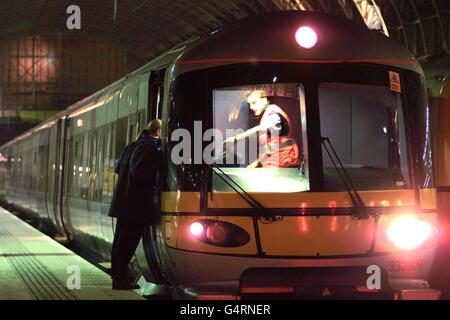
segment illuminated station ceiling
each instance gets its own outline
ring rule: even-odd
[[[450,0],[444,0],[106,0],[102,1],[82,0],[73,1],[61,0],[1,0],[0,5],[0,39],[5,39],[36,34],[66,33],[66,10],[69,5],[76,4],[80,6],[82,11],[82,28],[80,33],[116,41],[140,57],[150,59],[160,54],[178,43],[195,35],[215,29],[220,26],[243,18],[267,12],[283,10],[311,10],[335,14],[355,20],[373,29],[377,29],[396,39],[411,51],[419,60],[424,61],[448,55],[450,39]]]

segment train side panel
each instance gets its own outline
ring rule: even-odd
[[[116,88],[88,106],[86,112],[69,114],[66,143],[67,147],[66,172],[63,213],[66,218],[72,239],[84,248],[88,248],[105,260],[109,259],[114,230],[113,219],[107,216],[116,178],[114,171],[117,160],[127,143],[135,139],[140,130],[145,126],[147,105],[143,105],[147,100],[148,92],[145,91],[146,86],[142,84],[138,76],[128,78],[123,86]]]
[[[436,183],[438,192],[437,195],[439,221],[440,229],[440,236],[441,240],[439,252],[436,261],[436,265],[439,266],[435,272],[440,274],[443,279],[439,281],[446,284],[446,288],[442,288],[449,299],[450,295],[450,79],[447,78],[443,86],[438,104],[438,111],[439,113],[437,126],[438,130],[437,141],[437,168]]]

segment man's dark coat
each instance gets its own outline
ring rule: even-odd
[[[111,205],[109,215],[132,222],[155,223],[158,221],[158,212],[156,212],[158,175],[161,166],[162,158],[162,153],[159,139],[151,137],[145,133],[142,138],[131,144],[124,150],[116,168],[119,173],[119,177],[115,188]]]

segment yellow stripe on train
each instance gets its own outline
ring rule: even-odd
[[[347,192],[314,192],[292,193],[277,193],[249,193],[266,208],[319,208],[352,207],[352,203]],[[392,207],[415,206],[415,194],[414,190],[373,190],[369,191],[360,191],[359,194],[367,207]],[[200,202],[201,196],[201,192],[163,192],[161,206],[162,212],[176,212],[199,213],[201,207]],[[208,193],[208,208],[220,209],[243,208],[250,208],[250,205],[236,193],[215,192],[213,193]],[[436,189],[421,189],[419,193],[420,197],[420,209],[436,209]]]
[[[380,215],[377,229],[375,227],[375,219],[356,220],[349,216],[285,216],[282,220],[269,223],[259,220],[258,225],[260,237],[261,248],[266,255],[277,256],[323,256],[366,255],[372,248],[376,253],[396,252],[400,250],[386,238],[386,231],[390,225],[403,215],[402,213]],[[162,234],[166,245],[183,250],[221,254],[256,255],[258,254],[252,217],[214,216],[195,215],[189,216],[173,216],[163,216],[162,227]],[[209,219],[235,224],[244,230],[249,234],[249,242],[237,247],[228,247],[214,246],[198,240],[189,230],[192,223]],[[423,214],[409,214],[437,226],[437,213]],[[436,242],[436,237],[432,236],[426,247],[434,246]],[[376,244],[373,249],[374,232],[376,235]]]

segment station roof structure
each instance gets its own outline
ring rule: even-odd
[[[313,10],[343,16],[366,24],[369,28],[378,29],[399,41],[414,54],[419,61],[427,61],[450,54],[450,1],[446,0],[106,0],[102,1],[82,0],[1,0],[0,5],[0,40],[34,34],[46,34],[75,32],[116,41],[140,57],[150,59],[157,56],[175,45],[196,35],[213,30],[223,25],[243,18],[273,11],[286,10]],[[81,8],[81,30],[69,31],[66,26],[67,8],[74,4]]]

